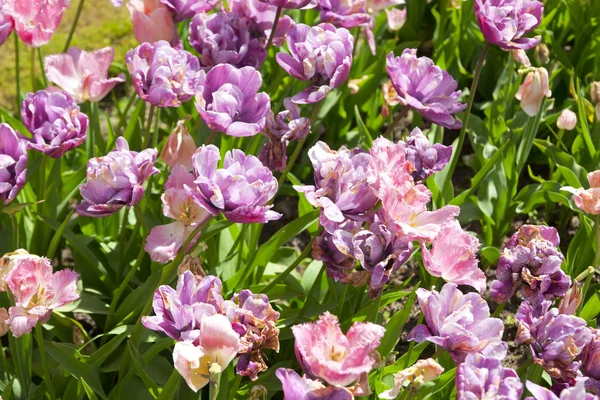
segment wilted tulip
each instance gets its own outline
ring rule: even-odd
[[[215,8],[222,0],[160,0],[160,2],[166,6],[170,10],[174,17],[175,22],[179,22],[194,17],[197,13],[207,12]]]
[[[561,314],[574,315],[582,300],[582,285],[575,279],[570,289],[565,293],[564,297],[560,301],[558,309]]]
[[[574,194],[574,203],[583,211],[592,215],[600,215],[600,169],[592,172],[588,173],[587,177],[590,185],[589,189],[580,188],[576,189],[568,186],[560,188],[564,190]]]
[[[79,189],[84,200],[77,207],[78,214],[93,217],[102,217],[114,214],[126,206],[130,207],[135,205],[142,199],[144,192],[143,185],[150,176],[159,173],[158,169],[154,167],[157,155],[157,149],[148,149],[138,152],[129,151],[129,146],[125,138],[119,137],[116,142],[116,148],[103,157],[92,158],[87,163],[87,182]]]
[[[422,385],[435,379],[444,372],[444,368],[433,359],[430,358],[425,360],[418,360],[414,365],[395,374],[394,375],[394,385],[392,389],[385,391],[379,395],[379,398],[386,399],[396,399],[403,388],[410,387],[418,390]]]
[[[76,47],[71,47],[66,54],[53,55],[46,57],[44,67],[47,78],[59,86],[79,103],[87,101],[97,102],[103,99],[117,83],[126,81],[123,74],[113,78],[108,78],[109,68],[114,58],[114,48],[108,47],[88,53]]]
[[[288,34],[287,42],[290,53],[278,53],[276,57],[278,64],[293,77],[300,80],[312,82],[308,88],[291,98],[297,104],[308,104],[320,101],[333,89],[342,84],[348,77],[352,62],[352,55],[354,40],[349,31],[344,28],[335,28],[332,24],[323,23],[313,27],[302,24],[298,24],[291,28]]]
[[[47,322],[53,309],[57,308],[76,300],[80,297],[77,291],[77,280],[79,275],[75,272],[67,269],[53,273],[53,268],[48,259],[34,255],[24,255],[16,259],[16,263],[6,277],[8,287],[14,297],[15,305],[10,307],[8,323],[14,336],[18,337],[31,331],[38,321]]]
[[[541,23],[544,8],[541,2],[536,0],[475,0],[474,5],[475,15],[482,33],[487,41],[504,49],[522,49],[527,50],[536,46],[540,42],[541,37],[528,38],[522,37],[534,29]]]
[[[419,128],[414,128],[407,139],[405,149],[407,160],[411,163],[413,168],[412,175],[415,181],[424,181],[430,176],[442,170],[450,160],[452,153],[452,147],[437,143],[432,144],[427,137],[423,134]]]
[[[197,110],[204,121],[210,129],[225,133],[231,136],[242,137],[255,135],[265,127],[266,120],[270,107],[270,99],[268,94],[264,92],[259,92],[262,82],[261,74],[254,67],[244,67],[239,69],[229,64],[220,64],[210,70],[195,96]]]
[[[341,280],[354,271],[356,261],[351,253],[343,253],[338,246],[336,234],[334,237],[335,231],[332,233],[325,231],[322,234],[316,237],[312,245],[312,255],[315,260],[322,261],[326,268],[327,276],[337,281]],[[348,225],[357,232],[360,228],[360,224],[350,220],[340,225],[338,230],[344,232]],[[346,231],[350,232],[350,228]]]
[[[591,85],[590,92],[591,103],[595,105],[600,103],[600,81],[593,81]]]
[[[11,18],[15,31],[21,40],[30,47],[40,47],[48,43],[60,24],[64,12],[70,4],[70,0],[4,0],[0,4],[3,14]]]
[[[27,149],[27,141],[22,138],[5,122],[0,125],[0,197],[5,205],[14,200],[26,182],[27,176],[27,170],[26,168],[28,160]]]
[[[549,62],[550,58],[550,52],[546,44],[544,43],[540,43],[535,49],[535,54],[541,64],[546,64]]]
[[[127,6],[132,20],[134,36],[140,44],[147,43],[151,44],[156,42],[163,41],[169,42],[172,45],[176,45],[179,40],[173,18],[168,8],[158,0],[129,0]]]
[[[169,136],[161,153],[160,158],[172,169],[179,165],[183,166],[188,171],[192,171],[192,157],[196,149],[196,146],[194,140],[188,132],[184,121],[179,121],[173,131]]]
[[[281,218],[281,214],[272,211],[269,202],[277,192],[278,184],[271,171],[267,168],[255,157],[251,155],[245,155],[241,150],[235,149],[226,153],[223,168],[218,169],[218,163],[221,158],[219,149],[213,145],[199,147],[193,157],[193,162],[195,177],[195,186],[186,187],[186,191],[215,216],[221,211],[227,219],[233,222],[246,223],[263,223]]]
[[[503,367],[500,360],[493,358],[487,358],[478,354],[469,354],[463,363],[459,364],[456,375],[457,400],[493,399],[504,400],[520,400],[523,392],[523,386],[516,372],[512,369]]]
[[[345,336],[341,330],[336,316],[327,312],[320,316],[317,322],[292,326],[295,342],[295,350],[298,361],[307,375],[312,378],[320,378],[332,386],[345,387],[355,382],[364,374],[368,374],[373,367],[376,360],[370,353],[376,350],[385,331],[384,327],[371,323],[355,322]]]
[[[463,125],[459,120],[455,119],[454,114],[464,110],[467,105],[459,102],[461,91],[457,89],[458,84],[449,73],[436,66],[432,60],[426,57],[416,57],[416,49],[405,49],[400,57],[394,57],[393,51],[388,54],[386,62],[386,69],[402,104],[416,110],[427,120],[450,129],[459,129]]]
[[[61,91],[51,91],[41,90],[35,93],[28,93],[21,106],[21,115],[24,126],[32,133],[33,138],[29,144],[29,148],[42,152],[54,158],[59,158],[66,152],[80,145],[87,139],[88,117],[80,112],[80,108],[69,94]]]
[[[552,93],[549,88],[548,73],[546,69],[542,67],[543,68],[534,68],[534,70],[528,73],[524,81],[515,96],[520,102],[521,107],[526,114],[532,117],[536,116],[540,109],[544,97],[550,97]]]
[[[126,62],[133,83],[139,96],[145,101],[159,107],[179,107],[181,103],[190,100],[204,80],[204,72],[200,68],[198,59],[190,53],[184,50],[177,50],[173,48],[166,41],[160,41],[153,44],[144,43],[134,49],[128,51],[126,55]]]
[[[577,115],[573,112],[565,108],[561,113],[557,121],[557,128],[567,130],[569,131],[574,129],[577,123]]]
[[[439,292],[434,290],[430,291],[420,288],[417,291],[418,300],[425,317],[426,325],[417,325],[409,334],[409,339],[419,342],[429,341],[443,348],[450,353],[454,361],[458,363],[463,362],[468,354],[481,354],[487,357],[502,359],[506,354],[507,344],[501,340],[504,329],[502,320],[495,318],[490,318],[489,307],[486,301],[477,293],[463,294],[453,283],[446,283]]]

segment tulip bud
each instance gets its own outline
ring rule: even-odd
[[[594,81],[596,82],[592,82],[590,91],[591,99],[592,104],[596,105],[600,103],[600,81]]]
[[[536,58],[537,57],[541,64],[546,64],[549,62],[550,54],[548,47],[544,43],[540,43],[535,49]]]
[[[565,108],[560,115],[557,121],[557,128],[567,130],[569,131],[574,129],[577,123],[577,115],[573,112]]]
[[[512,50],[512,54],[515,60],[525,67],[531,67],[531,63],[525,51],[521,49],[515,49],[517,50]]]
[[[561,314],[574,315],[578,307],[582,300],[582,288],[580,283],[575,279],[572,286],[566,293],[562,300],[560,301],[558,309]]]
[[[196,146],[194,140],[188,132],[184,121],[179,121],[173,131],[168,138],[166,143],[161,153],[161,159],[172,168],[178,165],[183,165],[189,172],[192,168],[192,156],[196,150]]]
[[[526,114],[532,117],[536,115],[539,111],[544,97],[550,97],[552,93],[549,88],[548,73],[546,69],[542,67],[543,68],[535,68],[530,72],[527,75],[523,83],[519,89],[515,97],[520,101],[521,107]]]

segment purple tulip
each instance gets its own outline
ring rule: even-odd
[[[251,66],[257,68],[261,65],[267,55],[265,50],[256,38],[251,38],[246,24],[237,14],[220,12],[212,14],[200,13],[194,16],[190,25],[189,43],[200,55],[200,61],[203,67],[213,67],[218,64],[230,64],[236,67]]]
[[[344,279],[347,276],[354,271],[356,260],[349,254],[342,253],[336,244],[336,239],[333,234],[325,231],[320,235],[315,238],[312,247],[312,255],[315,260],[322,261],[326,267],[327,276],[337,281]],[[346,224],[358,225],[356,222],[348,220]]]
[[[330,23],[336,26],[351,29],[371,22],[372,16],[365,10],[365,0],[318,0],[320,9],[320,14],[321,22]]]
[[[450,160],[452,153],[452,147],[443,145],[439,143],[431,144],[428,139],[419,128],[415,128],[411,133],[407,139],[405,149],[407,159],[413,166],[412,177],[417,181],[424,181],[430,176],[437,172],[441,171]]]
[[[425,317],[426,325],[417,325],[409,334],[409,339],[419,342],[429,341],[443,348],[450,353],[454,361],[458,363],[463,362],[468,354],[481,354],[487,357],[501,359],[506,355],[507,344],[501,340],[504,329],[502,320],[495,318],[490,318],[489,307],[486,301],[477,293],[472,292],[465,295],[459,290],[455,284],[446,283],[439,292],[434,290],[430,291],[420,288],[417,291],[418,300]]]
[[[327,222],[335,225],[343,222],[347,217],[360,218],[373,209],[378,200],[374,190],[368,183],[368,171],[371,160],[371,156],[364,151],[357,148],[352,150],[342,147],[337,151],[331,150],[326,143],[319,141],[307,152],[313,165],[315,186],[294,186],[297,191],[305,193],[306,198],[313,206],[322,208],[322,217],[325,227],[329,229]]]
[[[219,149],[213,145],[199,147],[193,157],[193,163],[195,175],[195,188],[185,188],[195,199],[214,215],[221,211],[227,219],[233,222],[246,223],[265,223],[271,220],[279,219],[282,215],[271,210],[272,206],[267,205],[276,193],[278,188],[278,184],[271,171],[267,168],[255,157],[251,155],[247,156],[242,151],[237,149],[227,152],[224,161],[224,168],[216,169],[221,158]]]
[[[474,5],[475,14],[480,28],[485,38],[489,43],[494,44],[506,50],[513,49],[519,49],[528,50],[536,46],[540,42],[541,37],[528,38],[522,37],[537,27],[541,22],[544,9],[543,4],[537,0],[475,0]]]
[[[84,200],[77,208],[78,214],[93,217],[102,217],[114,214],[126,206],[134,206],[142,199],[144,192],[143,185],[150,176],[160,172],[154,166],[157,156],[157,149],[148,149],[138,152],[129,151],[129,146],[125,138],[119,137],[116,142],[116,148],[103,157],[89,159],[87,166],[87,182],[79,189]]]
[[[160,2],[166,6],[172,13],[176,22],[179,22],[193,17],[199,13],[207,12],[215,8],[222,0],[160,0]]]
[[[286,9],[312,8],[312,0],[259,0],[260,2],[268,4],[272,6],[279,7]]]
[[[523,386],[516,372],[512,369],[502,367],[500,359],[488,358],[478,354],[468,354],[464,362],[457,367],[456,378],[457,400],[491,399],[502,400],[520,400],[523,392]]]
[[[291,28],[288,34],[287,42],[290,53],[278,53],[276,59],[280,66],[293,77],[300,80],[312,82],[309,87],[292,98],[295,103],[302,104],[308,104],[320,101],[333,89],[342,84],[348,77],[352,62],[352,56],[354,40],[349,31],[344,28],[335,28],[332,24],[323,23],[313,27],[302,24],[298,24]]]
[[[277,6],[275,6],[261,0],[228,0],[231,12],[236,14],[242,18],[247,24],[252,36],[258,38],[262,44],[266,44],[267,40],[271,33],[275,16],[277,12]],[[281,16],[277,25],[275,34],[273,38],[273,45],[278,47],[282,45],[289,30],[296,23],[288,16]],[[296,0],[289,0],[290,4],[298,2]],[[287,0],[273,0],[277,2]]]
[[[13,25],[13,21],[11,17],[4,13],[0,10],[0,46],[3,44],[13,31],[14,29]]]
[[[27,166],[28,159],[27,150],[27,141],[19,137],[18,133],[13,130],[8,124],[2,123],[0,126],[0,197],[5,205],[11,202],[18,194],[26,182]]]
[[[501,254],[496,272],[497,279],[491,283],[490,294],[493,300],[499,303],[508,302],[521,282],[523,285],[523,297],[533,305],[544,299],[551,300],[564,295],[571,285],[571,278],[560,269],[564,259],[558,248],[560,238],[555,228],[551,227],[531,225],[523,225],[511,238],[507,243]]]
[[[581,356],[582,366],[582,372],[587,379],[585,383],[587,389],[594,392],[598,395],[600,395],[600,329],[592,329],[592,339],[584,349]]]
[[[436,66],[432,60],[426,57],[416,57],[416,49],[405,49],[400,57],[394,57],[393,51],[388,54],[386,63],[387,67],[387,72],[399,97],[401,104],[415,109],[427,120],[450,129],[459,129],[463,124],[452,115],[464,110],[466,105],[459,102],[461,91],[457,89],[458,84],[449,73]]]
[[[584,348],[592,339],[592,334],[585,321],[581,318],[571,315],[560,314],[557,308],[549,309],[551,302],[546,300],[534,307],[527,301],[522,302],[516,315],[518,323],[518,331],[516,337],[517,342],[530,345],[533,361],[543,367],[550,376],[556,380],[568,383],[576,377],[581,365],[578,359]]]
[[[262,84],[261,74],[254,67],[244,67],[239,69],[229,64],[220,64],[211,69],[206,75],[206,79],[196,94],[196,107],[200,115],[209,128],[216,131],[224,132],[229,135],[239,137],[255,135],[265,127],[266,120],[270,107],[270,96],[264,92],[258,92]]]
[[[284,368],[278,368],[275,373],[278,379],[281,381],[285,399],[296,400],[354,400],[354,395],[347,388],[332,386],[326,387],[318,380],[313,380],[304,376],[303,378],[293,370]]]
[[[197,58],[185,50],[175,50],[167,41],[160,41],[153,44],[144,43],[134,49],[128,51],[126,55],[126,62],[135,88],[139,96],[145,101],[159,107],[177,107],[182,103],[191,99],[204,78],[204,73],[201,69]]]
[[[82,144],[86,140],[88,124],[88,117],[80,111],[79,107],[71,96],[62,91],[50,91],[42,90],[35,93],[28,93],[21,106],[21,115],[24,126],[32,133],[33,138],[29,144],[29,148],[42,152],[54,158],[59,158],[66,152]]]
[[[526,385],[527,389],[533,394],[533,397],[530,396],[525,398],[525,400],[598,400],[598,397],[586,392],[585,386],[583,382],[579,382],[573,387],[564,388],[560,393],[560,397],[555,394],[550,390],[542,387],[527,380]]]
[[[142,316],[142,324],[148,329],[163,333],[176,340],[183,340],[191,331],[200,329],[200,324],[203,316],[209,316],[217,314],[223,301],[221,294],[222,283],[216,276],[207,276],[199,280],[191,271],[186,271],[179,276],[176,289],[166,285],[159,286],[154,295],[153,306],[155,316]]]

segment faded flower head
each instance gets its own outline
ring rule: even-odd
[[[507,50],[512,49],[519,49],[528,50],[538,45],[542,37],[538,36],[531,38],[524,37],[541,23],[544,9],[543,5],[540,1],[534,0],[475,0],[474,5],[475,15],[481,30],[486,40],[490,43]]]
[[[211,68],[219,64],[230,64],[238,68],[246,66],[258,68],[267,56],[266,51],[257,38],[251,37],[245,21],[235,13],[228,13],[220,12],[209,14],[203,12],[196,14],[193,18],[189,28],[190,32],[189,39],[190,44],[200,55],[200,62],[202,66]]]
[[[576,377],[582,362],[577,360],[585,347],[592,339],[592,334],[585,321],[581,318],[571,315],[560,314],[557,308],[550,309],[551,301],[545,300],[535,307],[526,301],[522,302],[516,315],[518,323],[518,331],[515,339],[520,343],[530,345],[533,361],[542,367],[553,378],[567,383]]]
[[[502,320],[495,318],[490,318],[489,307],[486,301],[477,293],[463,294],[454,283],[446,283],[439,292],[434,290],[430,291],[420,288],[417,291],[418,300],[425,317],[426,325],[417,325],[409,334],[409,339],[419,342],[427,340],[443,348],[450,353],[454,361],[458,363],[463,362],[468,354],[481,354],[487,357],[502,359],[506,355],[507,344],[501,340],[504,329]]]
[[[89,120],[87,116],[80,112],[80,108],[69,94],[61,91],[51,91],[41,90],[35,93],[29,93],[21,106],[21,115],[24,126],[32,133],[33,138],[29,144],[29,148],[42,152],[54,158],[59,158],[66,152],[82,144],[86,139]]]
[[[551,227],[531,225],[523,225],[510,239],[501,253],[496,272],[497,279],[492,282],[490,289],[490,294],[493,300],[499,303],[509,301],[519,285],[523,285],[522,293],[525,299],[534,304],[545,299],[553,299],[563,296],[571,285],[571,278],[562,271],[561,266],[564,258],[558,249],[560,238],[555,228]]]
[[[287,41],[289,53],[278,53],[276,57],[278,64],[294,78],[304,81],[310,81],[310,87],[291,98],[297,104],[308,104],[320,101],[333,89],[342,84],[348,77],[352,62],[352,55],[354,40],[349,31],[344,28],[338,28],[326,22],[313,27],[302,24],[298,24],[291,28],[288,34]]]
[[[233,222],[246,223],[263,223],[281,218],[281,214],[272,211],[269,202],[277,192],[278,184],[271,171],[267,168],[255,157],[251,155],[247,156],[241,150],[235,149],[228,152],[225,156],[223,168],[217,168],[220,158],[221,160],[219,149],[213,145],[199,147],[193,158],[193,162],[195,177],[195,186],[185,188],[192,197],[214,215],[222,212],[227,219]]]
[[[175,46],[179,41],[175,25],[170,10],[162,3],[158,0],[129,0],[127,7],[130,13],[134,35],[139,43],[152,43],[160,41],[166,41]]]
[[[524,112],[531,117],[535,117],[540,110],[544,97],[550,97],[552,93],[549,87],[548,71],[542,67],[540,68],[534,68],[533,71],[529,72],[526,77],[515,96],[520,102],[521,107]]]
[[[63,14],[70,4],[70,0],[4,0],[0,3],[2,14],[11,18],[15,32],[24,43],[32,47],[40,47],[48,43],[61,22]]]
[[[385,331],[384,327],[371,323],[365,323],[355,322],[345,335],[340,328],[338,318],[327,312],[320,316],[317,322],[298,325],[292,327],[295,340],[295,349],[297,359],[305,373],[313,379],[319,378],[331,385],[341,387],[347,386],[357,381],[363,374],[367,374],[373,367],[376,360],[371,353],[376,350]]]
[[[437,143],[432,144],[427,137],[423,134],[419,128],[414,128],[407,139],[405,149],[407,160],[411,163],[413,168],[412,175],[415,181],[424,181],[433,174],[442,170],[450,160],[452,153],[452,147]]]
[[[457,369],[456,376],[457,400],[487,399],[508,400],[520,400],[523,392],[523,386],[516,372],[512,369],[503,367],[500,360],[493,358],[487,358],[479,354],[469,354],[463,363],[459,364]]]
[[[114,214],[126,206],[130,207],[135,205],[142,199],[144,192],[143,185],[150,176],[159,173],[158,169],[154,167],[157,155],[157,149],[147,149],[140,152],[129,151],[129,146],[125,138],[119,137],[116,142],[116,148],[103,157],[92,158],[87,163],[87,182],[79,189],[84,200],[77,207],[78,214],[93,217],[102,217]]]
[[[75,272],[67,269],[53,273],[52,265],[48,259],[34,255],[23,254],[15,259],[15,264],[6,277],[6,282],[15,300],[15,306],[10,306],[8,323],[14,336],[18,337],[31,331],[38,321],[45,322],[49,320],[52,310],[76,300],[80,297],[77,291],[77,280],[79,275]]]
[[[216,131],[223,132],[231,136],[242,137],[255,135],[265,127],[266,120],[270,107],[270,99],[268,94],[264,92],[259,92],[262,82],[261,74],[254,68],[247,66],[239,69],[229,64],[220,64],[210,70],[207,74],[195,96],[197,109],[200,115],[209,128]]]
[[[592,215],[600,215],[600,169],[592,172],[588,173],[587,177],[590,185],[589,189],[580,188],[576,189],[572,187],[562,187],[561,189],[569,192],[573,194],[575,204],[583,211]]]
[[[379,395],[379,398],[386,399],[396,399],[403,388],[410,387],[418,389],[424,384],[433,380],[443,373],[444,368],[433,359],[424,359],[419,360],[412,366],[394,374],[394,384],[393,388],[384,392]]]
[[[14,200],[26,182],[27,166],[28,159],[27,150],[27,141],[19,136],[8,124],[2,123],[0,126],[0,197],[5,206],[13,200]]]
[[[89,53],[76,47],[71,47],[66,54],[62,54],[52,55],[45,58],[44,68],[47,78],[59,86],[79,103],[87,101],[97,102],[103,99],[117,83],[124,82],[126,77],[122,74],[114,78],[108,78],[109,69],[114,57],[114,48],[108,47],[94,51]]]
[[[459,129],[463,124],[452,115],[464,110],[467,105],[459,102],[461,91],[457,89],[458,84],[449,73],[436,66],[432,60],[426,57],[416,57],[416,49],[405,49],[400,57],[394,57],[393,51],[389,53],[386,60],[387,72],[399,97],[401,104],[412,108],[419,112],[425,119],[449,129]]]
[[[190,53],[184,50],[176,50],[164,40],[154,43],[144,43],[134,49],[128,51],[126,55],[126,62],[133,83],[140,98],[158,107],[178,107],[182,103],[191,99],[204,79],[204,72],[200,68],[199,60]]]

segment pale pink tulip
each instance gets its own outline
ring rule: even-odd
[[[397,31],[401,29],[404,25],[406,21],[407,17],[407,11],[405,7],[405,9],[391,8],[385,10],[387,17],[388,28],[393,31]]]
[[[521,49],[515,49],[511,51],[514,59],[519,63],[525,67],[531,67],[531,63],[529,59],[525,50]]]
[[[7,291],[8,288],[6,280],[9,274],[14,268],[21,259],[29,257],[29,253],[23,249],[18,249],[13,252],[7,253],[0,258],[0,291]]]
[[[552,93],[549,88],[548,71],[542,67],[540,68],[534,68],[534,70],[528,73],[523,83],[520,87],[515,97],[519,100],[521,107],[526,114],[534,118],[539,111],[544,97],[550,97]]]
[[[479,293],[484,293],[486,288],[486,278],[484,272],[479,268],[476,254],[480,245],[478,239],[463,230],[458,222],[454,220],[443,225],[432,243],[431,250],[427,249],[424,243],[421,244],[422,256],[424,266],[430,274],[437,277],[441,277],[447,282],[454,283],[460,285],[468,285],[473,287],[479,291]]]
[[[590,185],[590,189],[578,188],[576,189],[572,187],[562,187],[561,190],[564,190],[574,194],[574,203],[583,211],[592,215],[600,215],[600,170],[590,172],[587,176]]]
[[[31,331],[38,321],[45,322],[50,318],[51,311],[56,308],[78,299],[77,285],[78,273],[67,269],[53,273],[49,259],[33,255],[18,257],[13,268],[7,276],[6,281],[15,301],[15,306],[10,307],[8,324],[15,337]]]
[[[82,103],[86,101],[98,102],[108,94],[116,84],[125,81],[125,77],[122,73],[118,77],[112,78],[108,78],[109,68],[114,58],[114,48],[108,47],[88,53],[76,47],[71,47],[66,54],[51,55],[45,58],[45,70],[47,78],[62,88],[63,90],[71,95],[77,103]]]
[[[190,134],[189,134],[184,121],[179,121],[176,127],[170,135],[161,153],[161,158],[171,169],[179,165],[183,166],[186,170],[191,171],[192,169],[192,157],[195,152],[196,148],[194,140]]]
[[[573,112],[565,108],[561,113],[557,121],[557,128],[570,131],[574,129],[577,123],[577,115]]]
[[[65,9],[69,6],[71,0],[5,0],[0,3],[2,6],[2,12],[13,19],[14,29],[21,40],[30,47],[39,47],[49,42],[50,39],[60,24]]]
[[[444,371],[443,367],[433,359],[430,358],[425,360],[419,360],[412,366],[394,374],[394,387],[391,389],[384,392],[379,395],[379,399],[396,399],[403,388],[410,386],[415,389],[419,389],[422,385],[435,379]]]
[[[159,41],[164,40],[174,45],[179,41],[172,15],[167,7],[158,0],[130,0],[127,6],[130,13],[133,26],[134,35],[140,44],[146,42],[151,44]]]
[[[191,341],[176,342],[173,354],[174,366],[195,393],[209,383],[211,375],[220,373],[224,371],[237,354],[240,344],[240,337],[233,329],[231,323],[224,315],[218,314],[202,317],[200,331],[193,331],[190,335]]]

